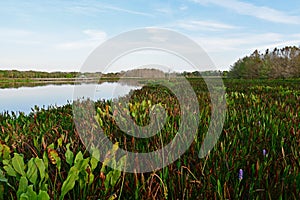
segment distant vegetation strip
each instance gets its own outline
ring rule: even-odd
[[[44,81],[48,79],[66,79],[70,81],[76,78],[83,78],[88,79],[95,78],[107,79],[125,77],[130,77],[165,78],[177,76],[179,75],[191,78],[193,77],[208,76],[210,77],[215,76],[220,76],[226,78],[251,79],[277,79],[300,78],[300,48],[295,46],[288,46],[280,49],[276,48],[272,51],[268,49],[263,53],[256,50],[250,55],[238,60],[231,66],[229,71],[212,70],[199,72],[200,71],[186,72],[188,71],[178,72],[168,72],[168,73],[155,69],[136,69],[125,71],[104,74],[100,72],[48,72],[36,71],[0,70],[0,82],[8,82],[12,81],[17,82]]]

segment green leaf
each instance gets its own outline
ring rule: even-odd
[[[48,169],[49,162],[48,159],[46,151],[45,151],[43,155],[43,162],[45,166],[46,169]]]
[[[16,172],[11,165],[7,165],[3,167],[6,172],[9,176],[16,177],[17,173],[16,175]]]
[[[4,159],[10,159],[10,149],[7,145],[3,145],[3,156],[2,154],[3,158]]]
[[[220,197],[222,197],[222,189],[221,184],[219,178],[217,181],[217,190]]]
[[[74,155],[72,151],[71,151],[69,147],[70,147],[70,143],[69,142],[66,146],[67,150],[65,154],[67,164],[68,163],[71,167],[73,163]]]
[[[87,167],[88,167],[89,159],[90,158],[86,158],[86,159],[81,160],[74,165],[75,166],[76,166],[79,171],[84,171],[84,173]]]
[[[30,200],[30,199],[26,193],[23,193],[21,194],[19,199],[22,200]]]
[[[59,147],[63,146],[62,145],[63,139],[61,136],[57,141]]]
[[[31,158],[28,163],[27,176],[28,180],[35,185],[38,177],[38,173],[37,172],[38,170],[36,165],[34,161],[34,158]]]
[[[48,170],[48,166],[49,164],[47,155],[46,150],[43,155],[43,163],[45,167],[45,170]],[[44,174],[45,179],[46,181],[49,177],[49,176],[47,172],[45,173]],[[40,171],[42,168],[40,168],[38,164],[37,165]],[[41,176],[42,178],[42,175]]]
[[[31,186],[28,186],[26,194],[29,198],[31,200],[36,200],[37,199],[37,195],[35,191],[33,191],[33,185],[29,185]]]
[[[120,158],[117,164],[116,169],[120,171],[123,171],[121,170],[125,169],[126,165],[125,167],[126,163],[126,156],[124,156]]]
[[[45,165],[42,159],[38,158],[36,158],[35,157],[34,162],[37,167],[38,168],[41,180],[41,182],[44,180],[46,171]]]
[[[121,171],[117,170],[113,170],[113,173],[111,177],[110,183],[112,187],[114,187],[119,179],[121,175]]]
[[[18,173],[23,176],[26,176],[25,170],[25,166],[24,161],[22,156],[17,153],[14,153],[14,157],[12,159],[12,165],[17,173]]]
[[[37,195],[37,200],[50,200],[50,198],[47,192],[46,191],[40,190],[38,196]]]
[[[99,161],[95,158],[93,156],[90,160],[92,172],[97,166]]]
[[[81,151],[79,151],[76,156],[75,159],[74,163],[76,164],[78,162],[82,160],[83,160],[83,155]]]
[[[104,184],[106,191],[110,188],[110,181],[113,171],[110,171],[106,176],[104,183]]]
[[[0,182],[7,182],[8,180],[5,176],[2,170],[0,168]]]
[[[21,194],[26,192],[28,185],[28,181],[26,177],[24,176],[23,175],[20,179],[19,183],[19,187],[17,191],[17,197],[20,198]]]
[[[99,149],[95,148],[94,148],[92,152],[92,157],[90,161],[91,165],[92,172],[95,168],[96,168],[100,159],[100,153]]]
[[[78,179],[79,178],[78,174],[79,176],[79,171],[76,166],[72,166],[74,167],[71,167],[70,171],[69,171],[67,179],[64,181],[62,186],[61,191],[60,199],[63,199],[66,194],[71,190],[74,188],[75,184],[75,183]]]
[[[89,175],[89,180],[88,184],[91,185],[93,183],[94,179],[94,174],[91,172]]]

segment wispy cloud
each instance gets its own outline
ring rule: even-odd
[[[20,29],[15,29],[1,28],[0,31],[0,37],[22,37],[29,36],[33,34],[33,32],[31,31]]]
[[[160,13],[167,14],[168,15],[173,14],[173,11],[171,9],[167,8],[158,8],[154,10]]]
[[[142,16],[149,17],[153,17],[155,16],[151,14],[146,12],[143,12],[135,10],[127,9],[116,6],[104,4],[100,4],[98,3],[93,5],[79,4],[75,4],[72,6],[68,7],[68,10],[79,14],[92,15],[92,13],[106,12],[109,11],[115,11],[129,14]]]
[[[131,14],[145,16],[149,17],[153,17],[153,15],[149,13],[145,12],[143,12],[132,10],[122,8],[114,6],[108,5],[104,5],[106,6],[102,6],[106,9],[110,9],[111,10],[123,12]]]
[[[179,8],[179,10],[184,11],[188,9],[188,6],[184,5],[181,5]]]
[[[180,28],[192,31],[202,30],[213,31],[229,30],[238,28],[238,27],[231,25],[219,22],[208,20],[179,20],[181,21],[177,21],[174,25],[170,25],[176,28]]]
[[[86,38],[77,41],[65,42],[57,45],[55,46],[59,49],[66,50],[75,50],[89,48],[94,48],[98,45],[106,40],[107,36],[107,35],[104,31],[98,30],[85,30],[84,29],[83,34],[85,34]]]
[[[194,38],[206,51],[211,52],[217,52],[234,51],[238,51],[242,49],[249,51],[253,51],[252,50],[263,46],[267,47],[269,46],[273,46],[287,40],[288,39],[283,39],[288,37],[281,34],[269,32],[270,33],[254,34],[235,34],[229,35],[225,37],[219,36],[221,37],[200,37]]]
[[[32,31],[21,29],[15,29],[5,28],[1,28],[0,31],[0,42],[11,44],[24,45],[34,45],[41,44],[40,37],[41,36]]]
[[[300,17],[298,16],[290,15],[282,11],[274,9],[269,7],[263,6],[257,6],[253,4],[235,0],[193,0],[194,2],[202,4],[212,4],[226,8],[240,14],[254,17],[268,21],[277,23],[290,24],[300,24]]]

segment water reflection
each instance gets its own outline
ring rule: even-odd
[[[60,106],[72,101],[73,97],[74,85],[72,84],[64,84],[60,85],[54,84],[50,84],[52,85],[47,85],[32,87],[25,86],[17,88],[10,88],[0,89],[0,112],[9,111],[29,113],[34,106],[36,105],[40,107],[47,107],[51,105],[55,105]],[[81,90],[80,94],[81,95],[73,98],[88,98],[95,100],[102,99],[110,99],[119,97],[128,94],[131,90],[136,89],[141,87],[129,84],[114,82],[105,82],[100,84],[92,83],[94,84],[84,84],[76,85],[77,89]]]

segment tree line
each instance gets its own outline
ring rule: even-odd
[[[288,46],[280,49],[276,48],[271,51],[268,48],[264,53],[260,53],[257,49],[250,55],[240,59],[233,64],[230,68],[229,72],[226,71],[222,72],[217,70],[213,71],[197,72],[199,71],[191,72],[183,72],[178,74],[188,77],[209,76],[221,76],[231,78],[242,78],[246,79],[263,78],[273,79],[274,78],[300,78],[300,48],[295,46]],[[20,78],[24,79],[39,78],[74,78],[82,76],[85,77],[99,77],[100,74],[106,77],[121,77],[125,72],[123,71],[121,72],[102,74],[99,72],[49,72],[36,71],[0,70],[0,79],[7,78]],[[149,70],[148,69],[149,73],[153,71]]]
[[[50,72],[34,71],[31,70],[29,71],[8,70],[0,70],[0,78],[20,78],[24,79],[37,78],[74,78],[78,76],[78,72]]]
[[[243,57],[245,58],[240,59],[231,66],[230,70],[227,75],[230,78],[243,78],[247,79],[258,78],[300,78],[300,48],[295,46],[288,46],[280,49],[276,48],[271,52],[268,48],[264,53],[260,53],[257,49],[249,56]]]

